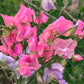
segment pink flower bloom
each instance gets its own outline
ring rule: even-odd
[[[66,40],[57,38],[57,39],[54,40],[51,45],[52,49],[56,50],[55,51],[54,55],[58,54],[56,55],[61,56],[62,56],[66,59],[70,59],[72,56],[73,54],[74,56],[74,50],[77,45],[77,42],[72,40],[73,39],[68,39]]]
[[[11,16],[0,14],[3,18],[4,22],[6,26],[8,26],[10,25],[8,24],[13,25],[15,24],[14,20],[15,19]]]
[[[31,14],[32,12],[34,23],[38,24],[39,21],[37,17],[36,16],[35,12],[32,8]]]
[[[21,41],[24,39],[23,33],[24,35],[24,29],[25,29],[23,25],[19,24],[17,24],[18,31],[17,34],[16,40],[20,42]]]
[[[21,23],[21,22],[26,23],[32,22],[32,20],[31,9],[26,7],[22,4],[21,3],[21,7],[17,14],[15,15],[14,19],[17,21]]]
[[[48,17],[42,12],[44,11],[41,11],[40,24],[45,23],[48,21]],[[39,20],[36,16],[35,13],[35,11],[33,9],[32,12],[34,23],[38,24]]]
[[[9,45],[8,48],[8,52],[11,56],[16,57],[21,54],[23,49],[21,44],[19,43],[14,46],[14,50],[12,50],[12,45]]]
[[[37,36],[37,32],[36,27],[35,25],[32,29],[30,26],[26,26],[24,32],[24,38],[27,39],[32,36]]]
[[[33,36],[31,37],[27,40],[29,48],[31,51],[37,51],[38,44],[38,40],[37,37]]]
[[[42,4],[41,4],[43,9],[47,11],[50,11],[52,9],[56,9],[56,8],[52,0],[42,0]]]
[[[84,59],[79,55],[77,54],[78,55],[73,55],[73,60],[76,61],[80,61]]]
[[[52,27],[48,29],[47,29],[46,33],[44,30],[43,34],[44,32],[44,39],[47,43],[49,39],[50,41],[53,37],[53,28]]]
[[[19,70],[20,75],[23,75],[21,76],[26,75],[31,76],[31,70],[38,70],[40,67],[38,60],[38,55],[36,54],[32,54],[30,55],[20,55],[22,56],[19,60],[20,69]]]
[[[72,27],[74,27],[74,25],[72,21],[66,19],[62,16],[59,18],[54,22],[47,27],[44,31],[44,32],[48,30],[48,29],[52,27],[54,31],[57,31],[58,33],[62,33],[71,28]],[[66,33],[62,35],[67,36],[70,32],[69,30],[67,33]]]
[[[30,57],[32,62],[29,64],[35,68],[35,70],[38,70],[40,67],[40,65],[38,61],[38,54],[31,54]]]
[[[45,42],[47,42],[53,38],[53,28],[51,27],[46,30],[47,31],[44,30],[42,34],[39,35],[39,38],[41,42],[47,41]]]
[[[42,12],[44,11],[41,11],[40,23],[41,24],[42,23],[46,23],[48,21],[48,17]]]
[[[8,50],[7,46],[3,45],[1,45],[0,48],[0,50],[2,53],[7,55],[8,54]]]
[[[77,25],[78,25],[77,29],[75,33],[76,34],[78,34],[79,38],[82,39],[84,35],[84,31],[81,30],[84,28],[84,22],[80,20],[78,20],[76,24]]]
[[[48,44],[44,43],[40,43],[40,45],[38,45],[38,53],[40,56],[41,57],[45,56],[43,57],[45,57],[47,61],[49,60],[53,53],[52,49],[49,49],[49,48]]]
[[[44,50],[44,43],[39,42],[38,45],[38,49],[37,47],[38,54],[42,57]]]
[[[17,42],[16,39],[16,35],[12,32],[11,32],[9,37],[8,38],[5,36],[3,36],[3,38],[7,44],[8,45],[14,45],[12,44]],[[2,42],[4,45],[6,44],[2,41]]]
[[[31,70],[35,69],[34,68],[30,66],[27,65],[29,64],[24,63],[22,64],[21,65],[19,70],[19,74],[23,76],[26,75],[31,76]]]

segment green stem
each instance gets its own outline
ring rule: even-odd
[[[74,19],[70,13],[67,12],[69,11],[63,10],[64,14],[65,12],[75,23],[77,21],[75,18]]]
[[[62,9],[59,14],[60,17],[61,14],[66,8],[68,4],[68,2],[67,2]]]
[[[3,68],[1,68],[3,71],[8,80],[13,84],[13,82],[8,76],[6,72]]]
[[[41,13],[41,0],[40,3],[40,10],[39,19],[38,17],[39,21],[37,27],[37,32],[39,27],[40,27],[40,23]]]
[[[3,40],[3,41],[8,48],[8,45],[7,44],[3,37],[0,36],[1,40]]]
[[[60,35],[55,37],[52,41],[53,41],[60,36],[73,29],[73,28],[77,28],[78,24],[77,26],[70,28],[64,32],[60,34]]]
[[[22,83],[22,84],[26,84],[24,83],[31,77],[27,77]]]

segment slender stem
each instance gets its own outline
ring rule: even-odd
[[[29,7],[30,7],[29,4],[29,0],[27,0],[28,6]]]
[[[7,44],[3,37],[0,36],[0,39],[3,40],[3,41],[8,48],[8,45]]]
[[[51,15],[44,10],[42,10],[45,14],[52,18],[56,20],[57,18]],[[41,9],[34,4],[30,2],[29,3],[29,4],[39,10]],[[26,1],[25,0],[25,2],[26,2]]]
[[[38,30],[39,26],[40,28],[40,24],[41,12],[41,2],[43,1],[40,1],[40,9],[39,20],[37,27],[37,32]]]
[[[22,83],[22,84],[26,84],[24,83],[31,77],[27,77]]]
[[[51,40],[53,41],[60,36],[71,30],[74,28],[78,27],[76,26],[71,28],[70,28],[64,32],[59,35],[59,36],[57,36],[53,39]]]
[[[13,81],[9,78],[7,74],[3,68],[1,68],[3,71],[8,80],[11,80],[9,81],[13,84]]]
[[[67,2],[62,9],[59,14],[60,17],[61,14],[66,8],[68,4],[68,2]]]
[[[69,11],[63,10],[64,14],[65,12],[74,22],[78,21],[76,19],[72,17],[70,13],[67,12]]]

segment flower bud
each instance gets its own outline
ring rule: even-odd
[[[78,55],[74,55],[73,58],[74,61],[80,61],[84,59],[79,55],[77,54]]]

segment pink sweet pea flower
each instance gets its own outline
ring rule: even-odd
[[[52,49],[56,50],[55,51],[54,55],[58,54],[56,55],[61,56],[62,56],[66,59],[71,59],[72,55],[74,55],[74,50],[77,45],[77,42],[72,40],[73,39],[68,39],[66,40],[57,38],[57,39],[54,40],[51,45]]]
[[[8,50],[7,46],[3,45],[0,46],[0,50],[3,54],[7,55],[8,54]]]
[[[32,29],[30,26],[26,26],[24,32],[24,38],[27,39],[32,36],[37,36],[37,32],[36,27],[35,25]]]
[[[54,32],[52,27],[48,28],[45,32],[44,30],[43,33],[39,35],[39,38],[41,42],[45,42],[43,41],[47,42],[53,38],[53,32]]]
[[[44,11],[41,11],[40,24],[45,23],[48,21],[48,17],[42,12]],[[33,9],[32,12],[34,23],[38,24],[39,20],[36,16],[35,13],[35,11]]]
[[[31,76],[31,70],[33,70],[35,68],[27,65],[29,64],[24,63],[22,64],[21,65],[19,70],[19,74],[23,76],[26,75]]]
[[[42,12],[44,11],[41,11],[40,23],[41,24],[42,23],[46,23],[48,21],[48,17]]]
[[[40,67],[40,65],[38,61],[38,54],[31,54],[30,57],[32,61],[30,64],[31,66],[35,68],[35,70],[38,70]]]
[[[73,55],[73,60],[75,61],[79,61],[83,60],[82,56],[81,56],[77,54],[78,55]]]
[[[0,14],[2,17],[6,26],[9,26],[9,23],[11,25],[15,25],[14,18],[11,16]]]
[[[27,40],[29,48],[31,51],[37,51],[38,44],[38,40],[37,37],[33,36],[31,37]]]
[[[22,22],[23,23],[27,23],[32,22],[32,20],[31,9],[26,7],[22,4],[21,3],[21,7],[17,14],[16,14],[14,18],[16,22],[17,21],[21,23]]]
[[[12,49],[12,45],[9,45],[8,48],[8,53],[12,56],[16,58],[16,57],[22,53],[23,48],[21,44],[19,43],[15,45],[14,48],[14,52]]]
[[[50,11],[52,9],[56,9],[56,8],[52,0],[42,0],[42,4],[41,4],[43,9],[47,11]]]
[[[24,28],[25,29],[23,25],[19,24],[17,24],[18,31],[17,34],[16,40],[20,42],[21,41],[24,39],[24,34],[23,36],[24,32]]]
[[[55,33],[56,30],[58,33],[62,33],[71,28],[75,26],[74,25],[72,21],[66,19],[62,16],[59,18],[54,22],[47,27],[44,31],[45,32],[50,28],[52,27]],[[62,35],[67,36],[69,36],[67,35],[71,32],[69,31],[66,33]]]
[[[75,33],[76,34],[78,35],[80,39],[82,39],[84,35],[84,31],[81,30],[84,28],[84,22],[80,20],[78,20],[76,24],[77,25],[78,25],[77,29]]]
[[[36,16],[35,12],[32,8],[31,12],[33,16],[34,23],[38,24],[39,21],[37,17]]]
[[[20,69],[19,70],[20,75],[23,75],[21,76],[26,75],[31,76],[31,70],[38,70],[40,67],[40,65],[38,61],[38,55],[37,54],[25,55],[22,54],[21,56],[22,56],[19,60]]]
[[[44,43],[40,42],[38,44],[38,49],[37,47],[38,54],[42,57],[44,50]]]

